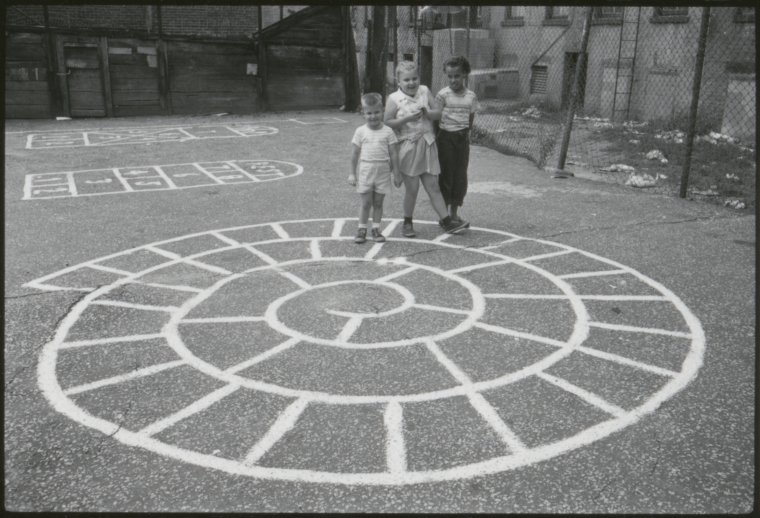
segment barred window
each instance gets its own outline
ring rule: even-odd
[[[524,20],[525,7],[523,6],[507,6],[505,9],[504,20]]]
[[[565,20],[569,18],[569,14],[570,6],[547,6],[546,9],[546,19],[551,20]]]
[[[755,23],[755,7],[737,7],[735,13],[734,21],[738,23]]]
[[[545,94],[547,90],[548,67],[545,65],[534,65],[531,70],[530,89],[530,94]]]
[[[607,19],[622,20],[623,16],[623,6],[604,6],[600,7],[593,7],[593,19]]]
[[[688,6],[660,6],[655,8],[655,15],[660,16],[688,16]]]

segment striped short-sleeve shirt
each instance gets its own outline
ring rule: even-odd
[[[460,94],[453,92],[450,87],[445,87],[438,92],[435,99],[439,106],[443,108],[442,115],[440,122],[440,128],[447,131],[458,131],[464,129],[469,128],[469,120],[470,114],[478,111],[480,107],[476,94],[471,90],[465,88],[464,92]]]
[[[383,124],[380,129],[375,130],[371,129],[365,124],[357,128],[352,139],[352,144],[359,146],[361,148],[360,157],[360,161],[371,162],[390,162],[389,146],[398,142],[398,140],[393,130],[389,127]]]

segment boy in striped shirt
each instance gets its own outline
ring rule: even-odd
[[[357,128],[352,139],[353,148],[351,162],[351,171],[348,178],[349,184],[354,185],[361,198],[361,202],[357,234],[354,241],[360,244],[365,242],[367,237],[367,228],[370,210],[372,211],[372,224],[371,237],[376,242],[385,242],[385,237],[379,232],[383,209],[384,196],[390,191],[391,175],[392,170],[396,187],[400,187],[402,180],[399,167],[398,140],[393,130],[383,123],[384,109],[382,99],[379,93],[368,93],[362,96],[362,112],[367,123]]]
[[[462,56],[455,56],[444,62],[444,69],[449,85],[439,91],[435,98],[438,108],[442,110],[437,138],[440,169],[439,186],[448,210],[451,221],[461,221],[457,210],[462,206],[468,183],[467,174],[469,158],[469,133],[473,126],[475,114],[480,108],[476,94],[464,86],[471,69],[468,60]]]

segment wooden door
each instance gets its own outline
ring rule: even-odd
[[[71,116],[89,117],[106,116],[106,107],[98,47],[98,43],[63,43],[66,72],[66,77],[68,88],[68,97]]]

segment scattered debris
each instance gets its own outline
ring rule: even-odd
[[[671,131],[660,132],[653,136],[657,139],[661,139],[667,141],[672,141],[679,144],[683,143],[685,135],[683,131],[677,130],[669,130]]]
[[[534,118],[540,118],[542,114],[538,108],[534,106],[531,106],[523,112],[522,113],[523,116]]]
[[[737,139],[734,138],[728,135],[715,132],[711,132],[710,131],[709,136],[717,141],[725,142],[733,144],[737,142]]]
[[[631,166],[623,164],[614,164],[600,169],[601,171],[610,172],[616,172],[635,173],[635,168]]]
[[[740,200],[738,199],[732,199],[724,201],[724,206],[739,210],[744,209],[746,208],[746,204]]]
[[[632,144],[640,144],[640,140],[636,139],[630,139],[628,142]]]
[[[735,181],[739,182],[740,180],[739,176],[736,174],[732,173],[728,173],[724,176],[729,180]]]
[[[665,164],[669,163],[667,159],[661,151],[656,149],[650,151],[646,154],[646,158],[650,160],[658,160],[662,163]]]
[[[566,163],[569,165],[575,165],[581,167],[586,167],[589,165],[586,163],[572,160],[568,160]]]
[[[717,190],[717,186],[713,185],[711,185],[709,189],[705,190],[695,190],[697,189],[691,190],[692,194],[703,196],[717,196],[720,194]]]
[[[652,187],[656,185],[657,179],[648,174],[632,174],[626,179],[625,185],[640,188]]]
[[[624,120],[623,125],[626,129],[630,129],[633,130],[633,128],[646,126],[650,123],[647,121],[640,122],[632,120],[628,120],[630,121],[625,121]]]
[[[593,125],[594,128],[612,128],[614,125],[610,122],[595,122]]]

